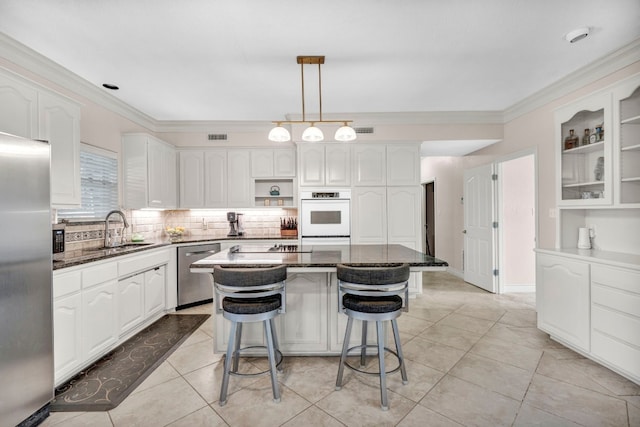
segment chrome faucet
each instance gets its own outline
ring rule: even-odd
[[[128,228],[128,223],[126,219],[125,215],[122,211],[118,210],[111,210],[106,216],[105,221],[104,242],[104,246],[106,247],[119,246],[116,244],[112,245],[110,241],[109,226],[109,220],[111,215],[115,214],[119,214],[122,219],[124,224],[124,228]],[[122,240],[124,239],[124,231],[123,229]],[[121,245],[124,242],[120,241]]]

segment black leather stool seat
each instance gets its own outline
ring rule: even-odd
[[[363,296],[348,294],[343,296],[343,306],[347,309],[359,312],[368,313],[384,313],[393,312],[401,309],[403,303],[401,297],[396,295],[379,297]]]
[[[257,298],[239,298],[227,297],[223,299],[222,306],[224,311],[235,314],[253,314],[266,313],[281,308],[281,295],[274,295],[272,296]]]
[[[406,264],[400,264],[391,266],[377,267],[351,267],[340,263],[337,267],[337,275],[338,279],[346,282],[359,284],[378,285],[400,283],[409,279],[410,271]]]
[[[271,268],[258,269],[254,268],[224,267],[220,266],[214,266],[214,278],[216,283],[226,286],[245,287],[267,285],[283,281],[287,278],[287,274],[286,266],[278,266]]]

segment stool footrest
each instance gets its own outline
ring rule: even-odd
[[[403,362],[397,353],[397,352],[387,347],[383,347],[385,351],[391,353],[396,358],[398,362],[398,366],[391,370],[385,371],[386,374],[394,373],[400,370],[402,366]],[[368,371],[352,366],[349,362],[345,360],[344,365],[350,369],[364,374],[370,375],[374,375],[379,376],[381,372],[377,371],[373,372]],[[346,357],[360,357],[360,354],[355,354],[349,355],[349,352],[356,349],[360,350],[363,348],[373,348],[377,349],[379,347],[376,345],[359,345],[349,348],[347,351]],[[381,356],[384,357],[384,355]]]
[[[266,370],[255,373],[243,373],[232,371],[229,372],[230,375],[247,377],[251,377],[263,375],[270,373],[270,369],[266,369]],[[283,356],[282,352],[278,349],[274,349],[276,360],[276,368],[279,368],[283,360]],[[242,352],[243,351],[251,349],[267,349],[267,346],[249,346],[238,349],[238,357],[240,357]],[[250,356],[244,356],[247,357],[255,357],[252,355]],[[254,356],[257,357],[264,356],[263,354],[259,356]]]

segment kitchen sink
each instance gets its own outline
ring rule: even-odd
[[[117,246],[109,247],[101,247],[97,248],[89,249],[89,251],[112,251],[114,252],[127,250],[145,246],[152,245],[152,242],[128,242],[130,243],[122,244]]]

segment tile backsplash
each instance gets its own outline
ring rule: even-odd
[[[226,237],[229,231],[229,225],[226,219],[227,210],[173,210],[165,211],[143,210],[123,210],[130,226],[124,232],[125,240],[130,241],[132,234],[140,234],[146,240],[163,240],[169,237],[164,230],[168,227],[175,227],[180,226],[185,228],[184,236],[206,239],[212,239]],[[297,216],[297,209],[275,209],[255,210],[242,211],[245,236],[250,237],[280,237],[280,218],[286,217]],[[104,241],[104,221],[94,221],[86,223],[69,223],[66,227],[66,252],[101,247]],[[117,222],[117,215],[110,224],[110,230],[120,236],[123,228],[122,222]]]

